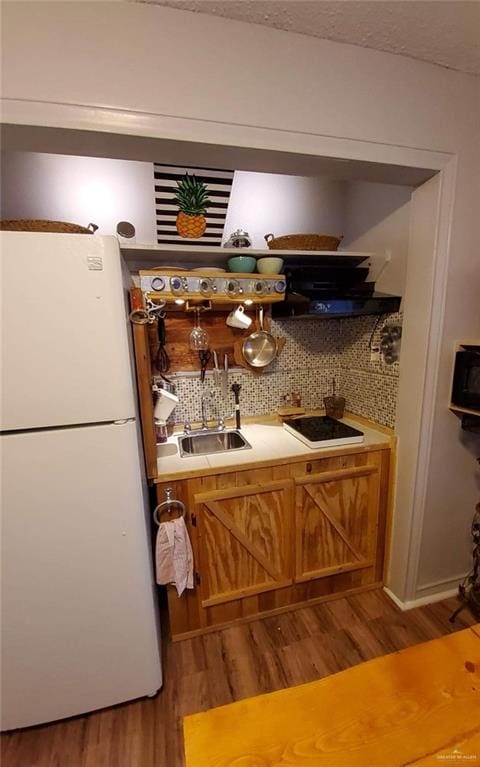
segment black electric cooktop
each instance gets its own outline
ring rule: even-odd
[[[304,443],[311,447],[325,447],[346,444],[352,444],[359,443],[364,441],[364,433],[340,421],[327,416],[315,416],[294,419],[290,419],[284,422],[284,428]]]

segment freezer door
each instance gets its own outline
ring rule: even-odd
[[[8,430],[110,421],[134,417],[134,401],[127,335],[128,325],[125,310],[120,255],[116,238],[65,234],[0,232],[0,251],[2,303],[2,388],[1,431]]]
[[[18,728],[67,717],[154,693],[162,686],[154,586],[134,422],[119,424],[0,436],[3,467],[2,508],[2,574],[1,667],[2,729]]]

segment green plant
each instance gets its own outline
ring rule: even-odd
[[[177,187],[174,199],[180,211],[188,215],[204,215],[211,202],[208,197],[206,185],[196,179],[195,175],[190,176],[187,172],[184,177],[177,181]]]

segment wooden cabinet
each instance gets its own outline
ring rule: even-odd
[[[168,597],[172,638],[178,639],[260,615],[274,614],[298,606],[333,598],[342,594],[380,586],[383,578],[388,510],[390,448],[305,461],[295,461],[267,467],[193,478],[173,483],[175,495],[185,502],[189,511],[187,522],[195,557],[196,588],[179,598],[173,588],[168,590]],[[165,484],[157,486],[159,499],[163,499]]]
[[[194,494],[194,512],[198,522],[200,591],[201,609],[257,594],[291,584],[293,580],[293,553],[291,543],[291,531],[293,519],[293,498],[294,488],[292,480],[281,480],[243,487]]]
[[[364,466],[307,475],[296,478],[295,527],[295,582],[301,582],[338,573],[371,567],[374,563],[379,507],[378,467],[372,464]]]

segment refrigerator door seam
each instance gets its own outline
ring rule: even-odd
[[[36,427],[29,429],[5,430],[0,432],[0,436],[7,436],[11,435],[58,431],[82,428],[89,428],[93,426],[102,426],[121,425],[136,421],[136,417],[129,418],[120,420],[75,424],[40,427]]]

